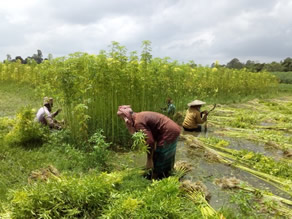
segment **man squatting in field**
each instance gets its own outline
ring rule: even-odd
[[[125,121],[127,127],[130,134],[134,134],[137,131],[141,130],[145,133],[147,137],[146,141],[149,146],[149,151],[147,157],[146,169],[150,169],[154,171],[151,178],[158,179],[164,178],[169,176],[171,171],[173,168],[175,160],[176,147],[179,135],[181,130],[179,126],[173,121],[166,116],[159,113],[147,111],[137,113],[133,112],[133,111],[129,105],[124,105],[119,107],[117,114],[120,117]]]
[[[62,109],[58,109],[56,112],[52,113],[51,113],[53,105],[53,98],[44,97],[43,106],[38,111],[36,115],[36,119],[35,120],[43,124],[44,125],[48,126],[52,129],[61,129],[62,127],[60,123],[56,120],[54,119],[58,114],[61,110]]]
[[[200,124],[202,124],[206,122],[207,120],[208,112],[206,111],[200,112],[200,110],[201,106],[205,104],[205,102],[199,100],[195,100],[189,103],[188,102],[189,109],[187,110],[185,118],[183,123],[183,127],[185,131],[190,131],[201,132],[202,128]]]

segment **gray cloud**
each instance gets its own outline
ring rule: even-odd
[[[102,49],[106,49],[114,40],[125,46],[129,51],[140,50],[142,40],[151,40],[154,56],[167,57],[181,61],[193,60],[199,64],[210,64],[216,60],[225,63],[236,57],[243,61],[250,59],[262,62],[279,61],[291,55],[292,43],[290,39],[292,28],[292,2],[288,0],[239,0],[235,1],[229,0],[222,0],[218,1],[212,0],[164,0],[160,1],[152,0],[145,1],[127,0],[110,0],[106,1],[86,0],[64,0],[60,1],[54,0],[37,1],[33,0],[22,1],[18,0],[11,0],[0,8],[1,19],[0,24],[1,31],[0,52],[0,60],[6,59],[6,54],[11,54],[13,58],[17,55],[24,57],[34,54],[40,48],[45,56],[50,53],[56,57],[79,51],[97,54]]]

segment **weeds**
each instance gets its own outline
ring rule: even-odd
[[[21,109],[19,113],[17,115],[15,123],[13,126],[12,130],[5,136],[5,140],[8,144],[13,145],[21,145],[26,147],[30,147],[33,145],[39,145],[43,143],[46,137],[46,135],[49,131],[46,127],[42,127],[40,123],[34,121],[35,117],[35,111],[28,107]]]
[[[191,201],[184,197],[184,193],[180,188],[180,183],[176,177],[171,177],[159,181],[155,181],[151,184],[137,172],[128,170],[123,172],[114,172],[110,174],[103,173],[98,175],[90,174],[80,178],[64,176],[53,178],[45,182],[37,182],[22,189],[13,191],[10,196],[11,202],[6,208],[6,213],[10,211],[12,218],[30,218],[34,217],[41,218],[68,218],[75,217],[90,218],[94,217],[109,218],[131,218],[135,217],[146,218],[193,218],[200,217],[200,213],[197,207]]]

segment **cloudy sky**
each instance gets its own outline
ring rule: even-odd
[[[13,58],[19,55],[25,58],[35,53],[40,48],[45,58],[50,52],[54,57],[63,56],[79,51],[97,55],[100,50],[107,50],[112,41],[117,41],[131,51],[141,51],[141,41],[146,40],[152,41],[152,53],[154,57],[169,57],[173,60],[184,62],[192,60],[197,64],[208,65],[217,60],[224,65],[235,57],[244,62],[250,60],[261,62],[281,61],[287,57],[292,57],[292,0],[0,0],[0,28],[1,32],[0,49],[0,60],[6,59],[6,55],[10,54]]]

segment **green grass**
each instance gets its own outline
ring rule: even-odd
[[[292,72],[273,72],[272,74],[274,75],[279,79],[280,83],[291,84],[292,84]]]
[[[284,93],[290,93],[291,95],[292,91],[292,84],[285,84],[283,83],[279,85],[279,92]]]
[[[35,95],[34,89],[24,84],[19,84],[15,82],[7,81],[0,81],[0,117],[14,117],[17,111],[22,107],[29,105],[34,108],[36,108],[40,107],[42,103],[42,99],[38,99]]]

